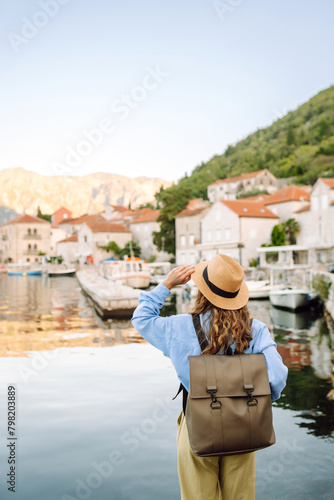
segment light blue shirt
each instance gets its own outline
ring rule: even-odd
[[[189,367],[188,356],[202,354],[190,314],[183,314],[166,317],[160,317],[159,312],[165,300],[171,292],[165,285],[160,284],[150,292],[141,292],[138,305],[132,317],[132,324],[144,339],[167,355],[171,360],[181,383],[189,392]],[[252,326],[252,339],[249,347],[244,353],[263,353],[266,361],[271,392],[271,397],[273,401],[278,399],[286,384],[288,369],[283,363],[281,357],[277,351],[276,344],[272,339],[269,331],[266,325],[258,320],[253,319]],[[201,324],[203,319],[200,314]]]

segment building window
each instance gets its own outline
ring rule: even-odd
[[[66,214],[63,214],[63,219],[67,219],[68,218],[68,214],[64,213]]]
[[[28,258],[25,260],[28,262],[30,262],[30,259]]]
[[[33,231],[34,235],[38,234],[37,233],[37,231],[36,227]]]
[[[84,242],[87,243],[87,237],[85,234],[84,238]]]
[[[185,246],[186,242],[185,236],[183,235],[182,235],[180,240],[181,246]]]
[[[31,230],[32,229],[28,228],[28,235],[31,235]]]
[[[321,201],[322,209],[326,209],[328,206],[328,196],[327,194],[323,194],[321,198]]]
[[[189,245],[192,246],[194,245],[194,241],[195,237],[194,239],[194,234],[190,234],[189,239]]]
[[[319,207],[319,202],[318,197],[314,196],[312,200],[312,207],[314,211],[317,211]]]
[[[34,244],[34,249],[37,250],[37,244]]]
[[[192,251],[190,254],[189,260],[189,264],[193,264],[193,266],[196,262],[195,261],[195,255]]]
[[[32,250],[31,249],[31,244],[28,244],[28,251]]]
[[[217,230],[216,231],[216,239],[217,243],[219,241],[221,241],[221,230],[219,229]]]
[[[210,230],[208,231],[207,232],[207,242],[211,242],[212,240],[212,231]]]
[[[225,239],[226,241],[230,241],[231,239],[231,230],[232,229],[229,228],[225,229]]]

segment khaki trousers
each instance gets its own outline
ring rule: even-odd
[[[255,500],[255,452],[238,455],[215,457],[198,457],[194,455],[190,447],[187,428],[185,418],[182,411],[177,419],[177,441],[178,463],[178,470],[181,492],[181,500]]]

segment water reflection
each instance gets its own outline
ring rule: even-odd
[[[248,304],[252,316],[266,323],[274,338],[279,352],[285,364],[289,369],[288,382],[280,400],[274,403],[275,406],[300,412],[297,416],[302,418],[296,425],[306,428],[310,434],[318,437],[329,438],[334,438],[334,402],[327,399],[327,395],[331,389],[330,379],[332,367],[331,358],[333,338],[325,318],[315,318],[313,312],[309,310],[296,313],[273,308],[268,301],[255,301],[251,300]],[[189,312],[194,305],[194,298],[186,295],[182,289],[177,289],[162,313],[164,315]]]
[[[0,356],[15,357],[28,356],[30,352],[53,350],[59,347],[105,347],[123,344],[144,342],[132,326],[129,320],[114,320],[102,321],[84,296],[75,278],[20,277],[0,275]],[[324,318],[315,319],[308,310],[297,314],[272,308],[268,301],[249,301],[249,307],[252,315],[267,324],[278,346],[278,350],[289,369],[288,383],[280,401],[275,404],[279,407],[300,412],[302,419],[298,425],[305,427],[314,435],[328,438],[334,435],[333,401],[329,401],[326,396],[331,389],[330,379],[332,367],[331,360],[333,336]],[[161,315],[168,316],[177,313],[187,313],[192,309],[194,302],[194,294],[184,288],[178,288],[170,295],[161,311]]]
[[[130,320],[114,320],[102,321],[81,291],[79,284],[75,278],[67,277],[58,278],[38,277],[28,277],[0,275],[0,356],[27,356],[27,352],[34,351],[52,350],[58,347],[71,347],[106,346],[143,341],[132,326]]]

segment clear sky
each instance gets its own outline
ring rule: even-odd
[[[334,4],[333,0],[122,0],[8,0],[1,3],[0,29],[1,101],[0,130],[0,169],[20,167],[46,175],[82,175],[101,171],[134,177],[145,176],[177,180],[196,166],[258,128],[266,126],[334,82],[334,32],[333,28]]]

